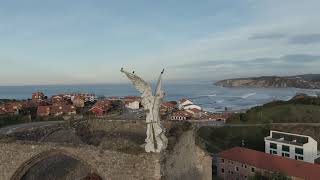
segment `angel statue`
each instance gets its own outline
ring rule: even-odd
[[[165,135],[165,131],[161,124],[159,112],[162,100],[164,96],[164,92],[161,90],[162,78],[162,74],[164,73],[164,69],[161,73],[159,77],[154,95],[153,96],[151,85],[138,76],[134,74],[134,72],[130,73],[121,68],[121,72],[125,74],[132,82],[136,89],[141,93],[142,101],[142,105],[146,112],[147,133],[147,137],[145,141],[146,143],[145,148],[146,152],[155,152],[159,153],[167,148],[168,140]]]

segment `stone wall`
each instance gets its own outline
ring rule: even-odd
[[[45,142],[12,140],[12,139],[0,138],[0,180],[20,180],[23,175],[32,167],[39,162],[58,154],[68,156],[79,161],[86,166],[89,171],[97,174],[104,179],[113,180],[144,180],[195,180],[208,180],[212,178],[211,164],[211,157],[209,156],[195,144],[195,137],[194,130],[187,128],[191,126],[183,126],[172,131],[169,131],[178,124],[165,123],[164,125],[168,130],[169,146],[167,150],[160,154],[140,152],[136,153],[124,151],[119,151],[118,147],[107,149],[103,146],[104,142],[97,146],[86,144],[76,144]],[[93,131],[116,132],[116,136],[123,136],[125,140],[132,141],[125,135],[134,136],[140,136],[145,137],[146,125],[144,121],[136,121],[128,122],[99,120],[89,122],[88,130]],[[121,141],[124,139],[112,139],[108,138],[104,141]],[[132,150],[132,145],[128,147]]]
[[[162,158],[162,172],[164,176],[163,179],[168,180],[212,180],[212,158],[201,149],[195,144],[195,135],[193,130],[189,130],[182,135],[177,142],[177,143],[173,149],[165,154]]]
[[[159,155],[155,154],[146,154],[132,155],[119,152],[99,150],[90,146],[74,146],[60,145],[49,143],[44,144],[17,142],[9,142],[3,143],[3,141],[0,145],[0,180],[19,180],[27,170],[41,160],[51,156],[53,154],[61,153],[79,160],[88,166],[91,171],[98,174],[104,179],[140,179],[153,180],[160,179],[160,174]]]

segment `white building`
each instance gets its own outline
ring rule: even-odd
[[[312,163],[318,158],[317,145],[317,141],[315,141],[312,137],[303,135],[288,133],[277,131],[270,131],[270,136],[266,137],[265,138],[265,152],[271,154],[285,157],[297,160],[299,160]]]
[[[129,101],[125,103],[126,108],[133,110],[138,110],[140,107],[140,101],[136,100],[132,101]]]
[[[193,105],[193,102],[187,99],[182,99],[178,102],[178,106],[179,110],[183,110],[185,106],[192,105]]]
[[[190,105],[184,106],[183,109],[186,110],[197,109],[201,111],[203,109],[201,107],[197,105],[192,104]]]
[[[178,106],[179,110],[186,110],[195,109],[202,110],[202,108],[200,106],[193,104],[193,102],[187,99],[182,99],[178,102]]]

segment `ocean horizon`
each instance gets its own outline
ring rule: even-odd
[[[166,94],[165,100],[178,100],[182,98],[188,98],[208,111],[223,111],[226,107],[231,110],[239,110],[246,109],[276,100],[288,100],[298,93],[304,93],[315,97],[320,91],[320,90],[315,90],[291,88],[227,88],[213,85],[213,81],[196,81],[194,82],[178,82],[180,83],[168,82],[163,84],[163,88]],[[99,96],[118,96],[139,95],[139,92],[129,83],[110,83],[108,84],[95,84],[53,85],[28,85],[0,86],[0,99],[18,99],[18,100],[31,98],[31,94],[36,91],[40,91],[45,93],[45,95],[50,96],[63,93],[82,92],[93,93]],[[155,86],[153,82],[151,86]]]

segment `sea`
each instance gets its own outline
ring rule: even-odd
[[[178,100],[182,98],[187,98],[194,102],[194,104],[200,105],[204,110],[214,112],[224,111],[227,107],[228,110],[235,111],[243,110],[277,100],[289,100],[298,93],[304,93],[312,96],[316,96],[320,94],[320,90],[314,90],[291,88],[230,88],[215,86],[212,81],[193,81],[189,82],[168,82],[162,85],[166,95],[165,100]],[[32,92],[38,91],[42,91],[49,97],[53,95],[63,93],[82,92],[93,93],[100,97],[107,96],[118,96],[139,95],[138,91],[130,84],[87,84],[85,85],[38,85],[16,86],[0,86],[0,99],[26,99],[31,98]]]

